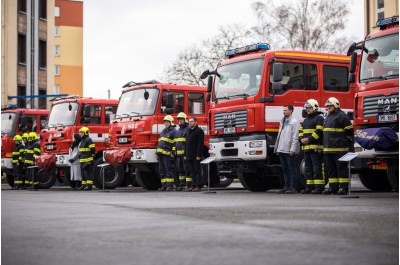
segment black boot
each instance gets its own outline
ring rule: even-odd
[[[80,186],[77,190],[79,190],[80,191],[85,189],[86,185],[87,184],[84,184]]]
[[[82,186],[81,181],[75,181],[75,185],[74,190],[79,190],[81,186]]]
[[[83,190],[86,191],[91,191],[92,189],[92,184],[87,184],[85,189]]]

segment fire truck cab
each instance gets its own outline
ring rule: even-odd
[[[45,127],[49,112],[48,110],[17,108],[17,105],[12,104],[1,107],[1,167],[3,174],[6,174],[7,180],[11,187],[14,184],[12,170],[13,169],[11,161],[12,153],[15,145],[13,140],[14,136],[18,134],[21,135],[26,132],[36,132],[40,138],[41,129]]]
[[[42,140],[41,144],[44,154],[55,155],[56,161],[54,166],[55,170],[44,172],[40,175],[41,180],[47,178],[48,184],[48,188],[55,184],[56,178],[65,176],[64,180],[65,184],[70,185],[69,176],[70,171],[69,154],[69,150],[74,138],[74,134],[79,133],[79,129],[84,126],[88,127],[90,131],[90,137],[94,142],[96,149],[95,164],[103,163],[102,158],[102,153],[109,145],[109,125],[116,112],[118,100],[85,98],[77,96],[68,96],[55,99],[52,105],[49,116],[47,127],[42,130]],[[96,175],[94,183],[98,188],[100,184],[96,180]]]
[[[303,121],[302,112],[305,102],[309,99],[316,99],[320,105],[320,109],[324,111],[324,104],[329,97],[336,97],[340,102],[343,111],[352,111],[354,90],[348,86],[348,78],[349,58],[343,55],[312,52],[294,51],[271,51],[268,43],[250,45],[226,51],[226,60],[219,63],[215,70],[211,71],[207,70],[202,74],[202,78],[208,77],[208,91],[211,95],[210,114],[210,155],[215,157],[218,164],[218,173],[230,176],[238,175],[243,186],[250,191],[265,191],[272,188],[277,188],[283,185],[281,178],[282,174],[278,156],[273,153],[275,142],[279,128],[279,123],[283,116],[282,107],[289,104],[294,106],[294,115],[299,121]],[[298,155],[298,162],[299,177],[298,182],[299,189],[305,186],[304,169],[302,155]]]
[[[355,150],[358,154],[352,171],[359,174],[361,181],[366,188],[377,191],[399,190],[399,148],[398,144],[399,124],[399,16],[377,20],[378,31],[370,34],[361,42],[351,44],[348,53],[351,57],[350,82],[356,84],[355,96],[354,115],[355,138],[358,143],[366,143],[370,140],[382,139],[390,134],[393,139],[390,145],[383,149],[377,147],[373,148],[365,148],[356,142]],[[379,131],[387,131],[380,135]],[[370,135],[375,131],[378,135]]]
[[[159,188],[161,185],[160,178],[158,174],[158,162],[156,154],[156,148],[159,136],[164,127],[163,118],[168,114],[172,115],[175,121],[176,129],[177,127],[177,121],[176,117],[178,113],[185,112],[188,117],[197,116],[199,126],[205,131],[204,156],[208,157],[208,106],[206,103],[206,87],[158,83],[157,81],[148,81],[140,83],[130,82],[126,84],[120,98],[117,112],[115,117],[110,126],[110,131],[111,149],[130,148],[131,153],[131,157],[127,164],[123,165],[125,171],[135,175],[137,183],[145,189],[152,190]],[[112,170],[109,174],[113,174]],[[105,175],[105,179],[109,178]]]

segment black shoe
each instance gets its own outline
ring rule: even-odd
[[[159,191],[166,191],[166,187],[162,187],[157,190]]]
[[[91,191],[92,189],[92,185],[91,184],[87,184],[85,188],[84,187],[84,191]]]
[[[312,193],[313,190],[311,189],[306,188],[305,190],[301,190],[301,194],[308,194]]]
[[[297,194],[297,190],[295,189],[290,189],[286,191],[285,194]]]
[[[282,189],[280,190],[276,193],[281,194],[287,193],[285,192],[289,190],[287,189]]]
[[[335,194],[340,195],[348,195],[348,190],[344,189],[339,189],[339,191]]]
[[[322,190],[322,194],[327,195],[333,194],[337,194],[338,191],[337,190],[333,190],[333,189],[328,188],[326,189],[323,191]]]
[[[316,189],[312,191],[311,190],[311,194],[322,194],[323,191],[320,189]]]
[[[182,191],[183,189],[184,188],[180,186],[178,187],[177,187],[176,191]]]
[[[165,190],[166,191],[173,191],[173,187],[168,186]]]
[[[80,191],[84,190],[86,185],[82,185],[78,188],[76,189]]]

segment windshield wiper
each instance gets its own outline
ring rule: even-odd
[[[131,111],[130,113],[132,114],[137,114],[138,116],[142,117],[142,114],[138,112]],[[133,115],[135,116],[137,115]]]
[[[390,74],[383,76],[387,79],[388,78],[398,77],[399,75],[399,73],[393,73],[395,74]]]
[[[240,93],[242,94],[237,94],[229,96],[228,99],[230,98],[239,97],[243,97],[244,99],[248,99],[246,98],[250,96],[246,93]]]
[[[223,99],[221,100],[227,100],[230,98],[228,97],[224,96],[226,97],[218,97],[213,100],[217,103],[219,100]]]
[[[129,117],[129,115],[124,113],[125,114],[121,114],[120,116],[121,118],[125,117]]]
[[[386,80],[388,79],[384,76],[376,76],[378,77],[374,77],[363,79],[359,80],[361,81],[366,81],[381,80]]]

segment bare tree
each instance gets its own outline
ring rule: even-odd
[[[344,0],[330,1],[332,0],[295,0],[297,2],[287,1],[277,6],[271,1],[265,2],[254,2],[253,7],[258,19],[258,25],[252,28],[256,37],[270,43],[274,49],[292,49],[310,51],[337,52],[343,52],[348,48],[349,42],[345,37],[338,37],[338,33],[345,29],[345,24],[349,13],[348,2]]]
[[[201,46],[192,46],[187,48],[181,53],[178,56],[174,62],[166,67],[162,79],[167,82],[176,83],[180,83],[196,85],[204,85],[204,80],[200,79],[201,72],[207,69],[214,69],[219,61],[224,60],[226,50],[236,48],[244,45],[246,39],[251,32],[247,30],[241,25],[236,24],[225,27],[220,27],[217,35],[211,38],[207,39],[201,41]]]

